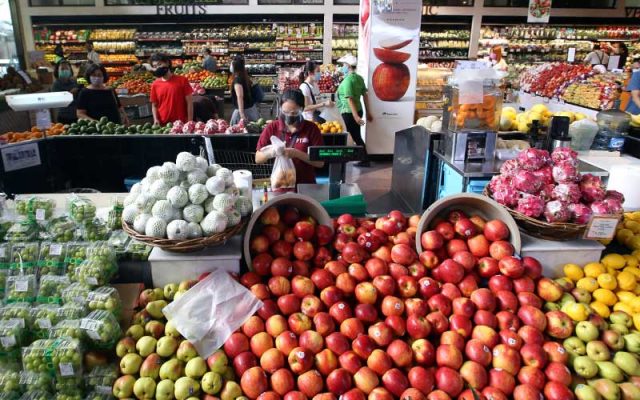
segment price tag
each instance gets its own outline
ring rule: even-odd
[[[29,288],[29,280],[24,278],[20,278],[14,281],[14,287],[16,292],[27,292]]]
[[[36,321],[36,323],[40,329],[50,329],[52,326],[50,319],[46,318],[41,318]]]
[[[62,245],[60,244],[51,244],[49,250],[49,254],[55,256],[57,256],[61,255],[62,251]]]
[[[35,214],[36,220],[39,221],[44,221],[45,219],[46,211],[43,209],[36,209]]]
[[[38,143],[28,143],[24,144],[7,146],[1,150],[1,154],[5,172],[8,172],[41,165],[41,161],[39,152]]]
[[[0,247],[0,258],[2,258],[6,257],[6,248],[4,247]]]
[[[108,386],[96,385],[94,388],[97,393],[107,395],[112,395],[112,387]]]
[[[587,227],[584,235],[584,239],[591,240],[606,240],[611,239],[614,237],[619,220],[619,216],[603,215],[593,216]]]
[[[86,280],[87,283],[91,285],[97,285],[98,283],[97,279],[94,277],[87,277]]]
[[[86,319],[82,319],[81,322],[80,327],[86,331],[90,338],[94,339],[95,340],[100,340],[100,336],[98,333],[98,329],[100,324],[98,321]]]
[[[73,365],[70,363],[59,363],[59,368],[61,376],[65,377],[69,376],[73,376],[75,375]]]
[[[11,335],[11,336],[0,337],[0,343],[4,349],[10,348],[16,345],[16,341],[15,336]]]

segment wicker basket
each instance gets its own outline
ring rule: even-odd
[[[530,236],[541,239],[556,241],[564,241],[580,239],[583,237],[587,224],[561,223],[550,223],[530,217],[512,209],[502,206],[507,209],[518,225],[521,230]],[[482,193],[486,196],[492,198],[487,185]]]
[[[173,240],[142,235],[136,232],[130,225],[123,221],[122,224],[123,230],[132,238],[150,246],[158,247],[166,251],[183,253],[194,252],[205,248],[219,245],[224,243],[233,236],[241,232],[249,219],[244,217],[240,223],[232,227],[228,228],[224,231],[210,236],[186,240]]]

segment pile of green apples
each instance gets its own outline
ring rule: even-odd
[[[194,279],[176,284],[168,284],[164,288],[146,289],[139,296],[139,304],[141,308],[133,317],[132,324],[127,330],[124,337],[116,344],[116,353],[120,360],[119,364],[121,376],[113,384],[113,395],[119,399],[131,398],[165,400],[194,400],[198,399],[213,400],[246,400],[236,379],[233,369],[223,350],[218,351],[206,359],[200,357],[192,343],[182,337],[172,322],[165,319],[162,311],[170,302],[179,297],[197,283]]]
[[[574,379],[575,387],[574,392],[578,400],[595,400],[640,399],[640,390],[637,385],[640,381],[640,332],[633,329],[633,320],[628,314],[622,311],[614,311],[607,320],[596,314],[592,314],[587,320],[578,322],[575,326],[574,335],[564,340],[563,345],[569,355],[569,364],[575,372]]]

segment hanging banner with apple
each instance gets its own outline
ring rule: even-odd
[[[552,0],[530,0],[529,2],[527,23],[548,23],[550,18],[552,4]]]
[[[369,3],[365,0],[361,2],[360,16],[359,61],[359,71],[367,80],[370,112],[374,120],[366,126],[367,151],[372,154],[393,154],[394,133],[413,124],[417,75],[418,53],[422,3],[418,0],[373,0]]]

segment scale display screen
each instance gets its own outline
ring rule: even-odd
[[[312,161],[335,162],[343,162],[361,160],[364,154],[363,148],[360,146],[312,146],[308,148],[309,156]]]

